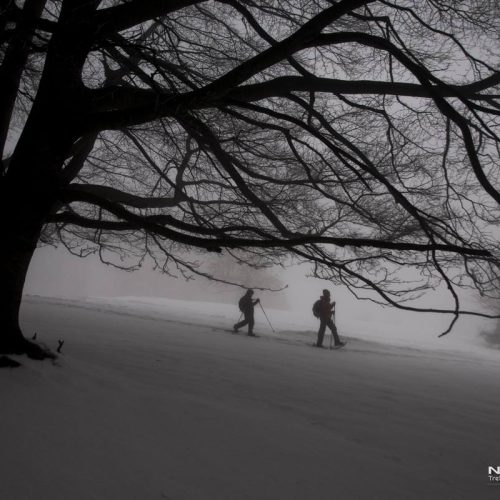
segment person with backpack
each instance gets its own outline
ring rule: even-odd
[[[318,332],[316,347],[323,347],[323,341],[326,328],[328,326],[332,333],[335,347],[341,347],[346,344],[340,340],[336,326],[332,319],[335,309],[335,301],[331,302],[330,291],[324,288],[323,294],[318,301],[315,302],[313,306],[313,313],[315,317],[319,318],[320,322],[320,326]]]
[[[248,324],[248,336],[256,336],[253,332],[254,322],[254,308],[255,304],[259,303],[261,299],[252,299],[254,291],[252,289],[248,289],[244,296],[240,298],[238,305],[240,310],[244,314],[244,319],[233,326],[234,333],[238,331],[238,329]]]

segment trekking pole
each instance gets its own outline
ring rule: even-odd
[[[267,315],[261,303],[259,301],[259,304],[267,320],[267,321],[273,332],[273,333],[277,333],[276,332],[271,324]]]
[[[336,328],[336,320],[335,316],[336,310],[336,303],[333,308],[332,315],[333,323],[335,326]],[[333,347],[332,345],[333,343],[333,332],[330,332],[330,351]]]
[[[236,327],[236,325],[238,325],[241,321],[243,314],[243,312],[241,312],[240,316],[236,323],[233,326],[233,332],[237,333],[236,332],[238,331]]]

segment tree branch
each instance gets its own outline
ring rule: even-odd
[[[47,222],[69,223],[84,227],[99,228],[104,228],[112,230],[142,230],[163,236],[181,243],[219,251],[220,247],[235,248],[255,247],[260,248],[290,248],[299,247],[311,244],[329,244],[341,247],[361,248],[365,247],[391,250],[421,252],[438,251],[463,255],[469,255],[488,259],[493,257],[487,250],[448,244],[423,244],[378,240],[367,238],[340,238],[324,236],[294,235],[287,238],[272,237],[268,234],[268,239],[261,240],[233,237],[228,234],[224,237],[202,238],[173,230],[162,225],[168,223],[173,225],[177,222],[182,224],[183,229],[207,235],[218,235],[228,229],[222,228],[207,229],[182,223],[171,216],[142,216],[129,211],[119,205],[92,193],[73,190],[61,190],[59,196],[64,203],[81,202],[99,206],[123,221],[96,220],[86,218],[71,212],[65,212],[50,216]],[[240,231],[241,227],[235,226],[231,231]]]
[[[112,33],[116,33],[132,27],[149,21],[154,18],[166,16],[168,14],[195,4],[205,2],[206,0],[133,0],[126,3],[96,11],[95,22],[98,27],[97,33],[100,37],[104,37]]]

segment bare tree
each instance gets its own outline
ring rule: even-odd
[[[184,255],[192,247],[212,252],[234,250],[242,259],[267,265],[292,259],[312,262],[315,275],[348,286],[356,295],[371,289],[383,303],[411,310],[422,310],[406,302],[426,289],[444,283],[451,295],[450,309],[425,309],[452,315],[451,327],[459,314],[480,314],[461,309],[455,287],[471,287],[486,295],[498,286],[499,154],[500,74],[498,70],[500,18],[496,2],[484,0],[339,0],[174,0],[167,2],[155,0],[29,0],[1,2],[0,139],[3,152],[0,182],[3,228],[0,262],[1,291],[0,317],[5,327],[0,338],[0,352],[23,352],[42,358],[45,353],[24,338],[17,322],[25,275],[38,241],[62,240],[76,254],[98,251],[103,259],[114,253],[128,266],[150,254],[164,266],[191,267]]]

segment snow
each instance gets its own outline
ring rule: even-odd
[[[12,500],[50,499],[93,500],[136,499],[213,500],[440,499],[498,498],[500,488],[488,484],[488,467],[500,464],[498,393],[500,369],[497,351],[469,341],[449,342],[413,338],[405,345],[404,338],[371,340],[369,322],[346,322],[340,332],[349,344],[343,349],[333,351],[309,347],[315,338],[313,318],[298,317],[293,312],[266,310],[275,334],[257,309],[259,339],[225,332],[238,318],[234,306],[133,297],[71,300],[62,298],[25,297],[23,323],[26,334],[37,331],[37,339],[55,349],[59,338],[65,340],[62,354],[55,363],[31,361],[18,356],[24,367],[0,372],[0,392],[4,398],[0,418],[0,498]]]

